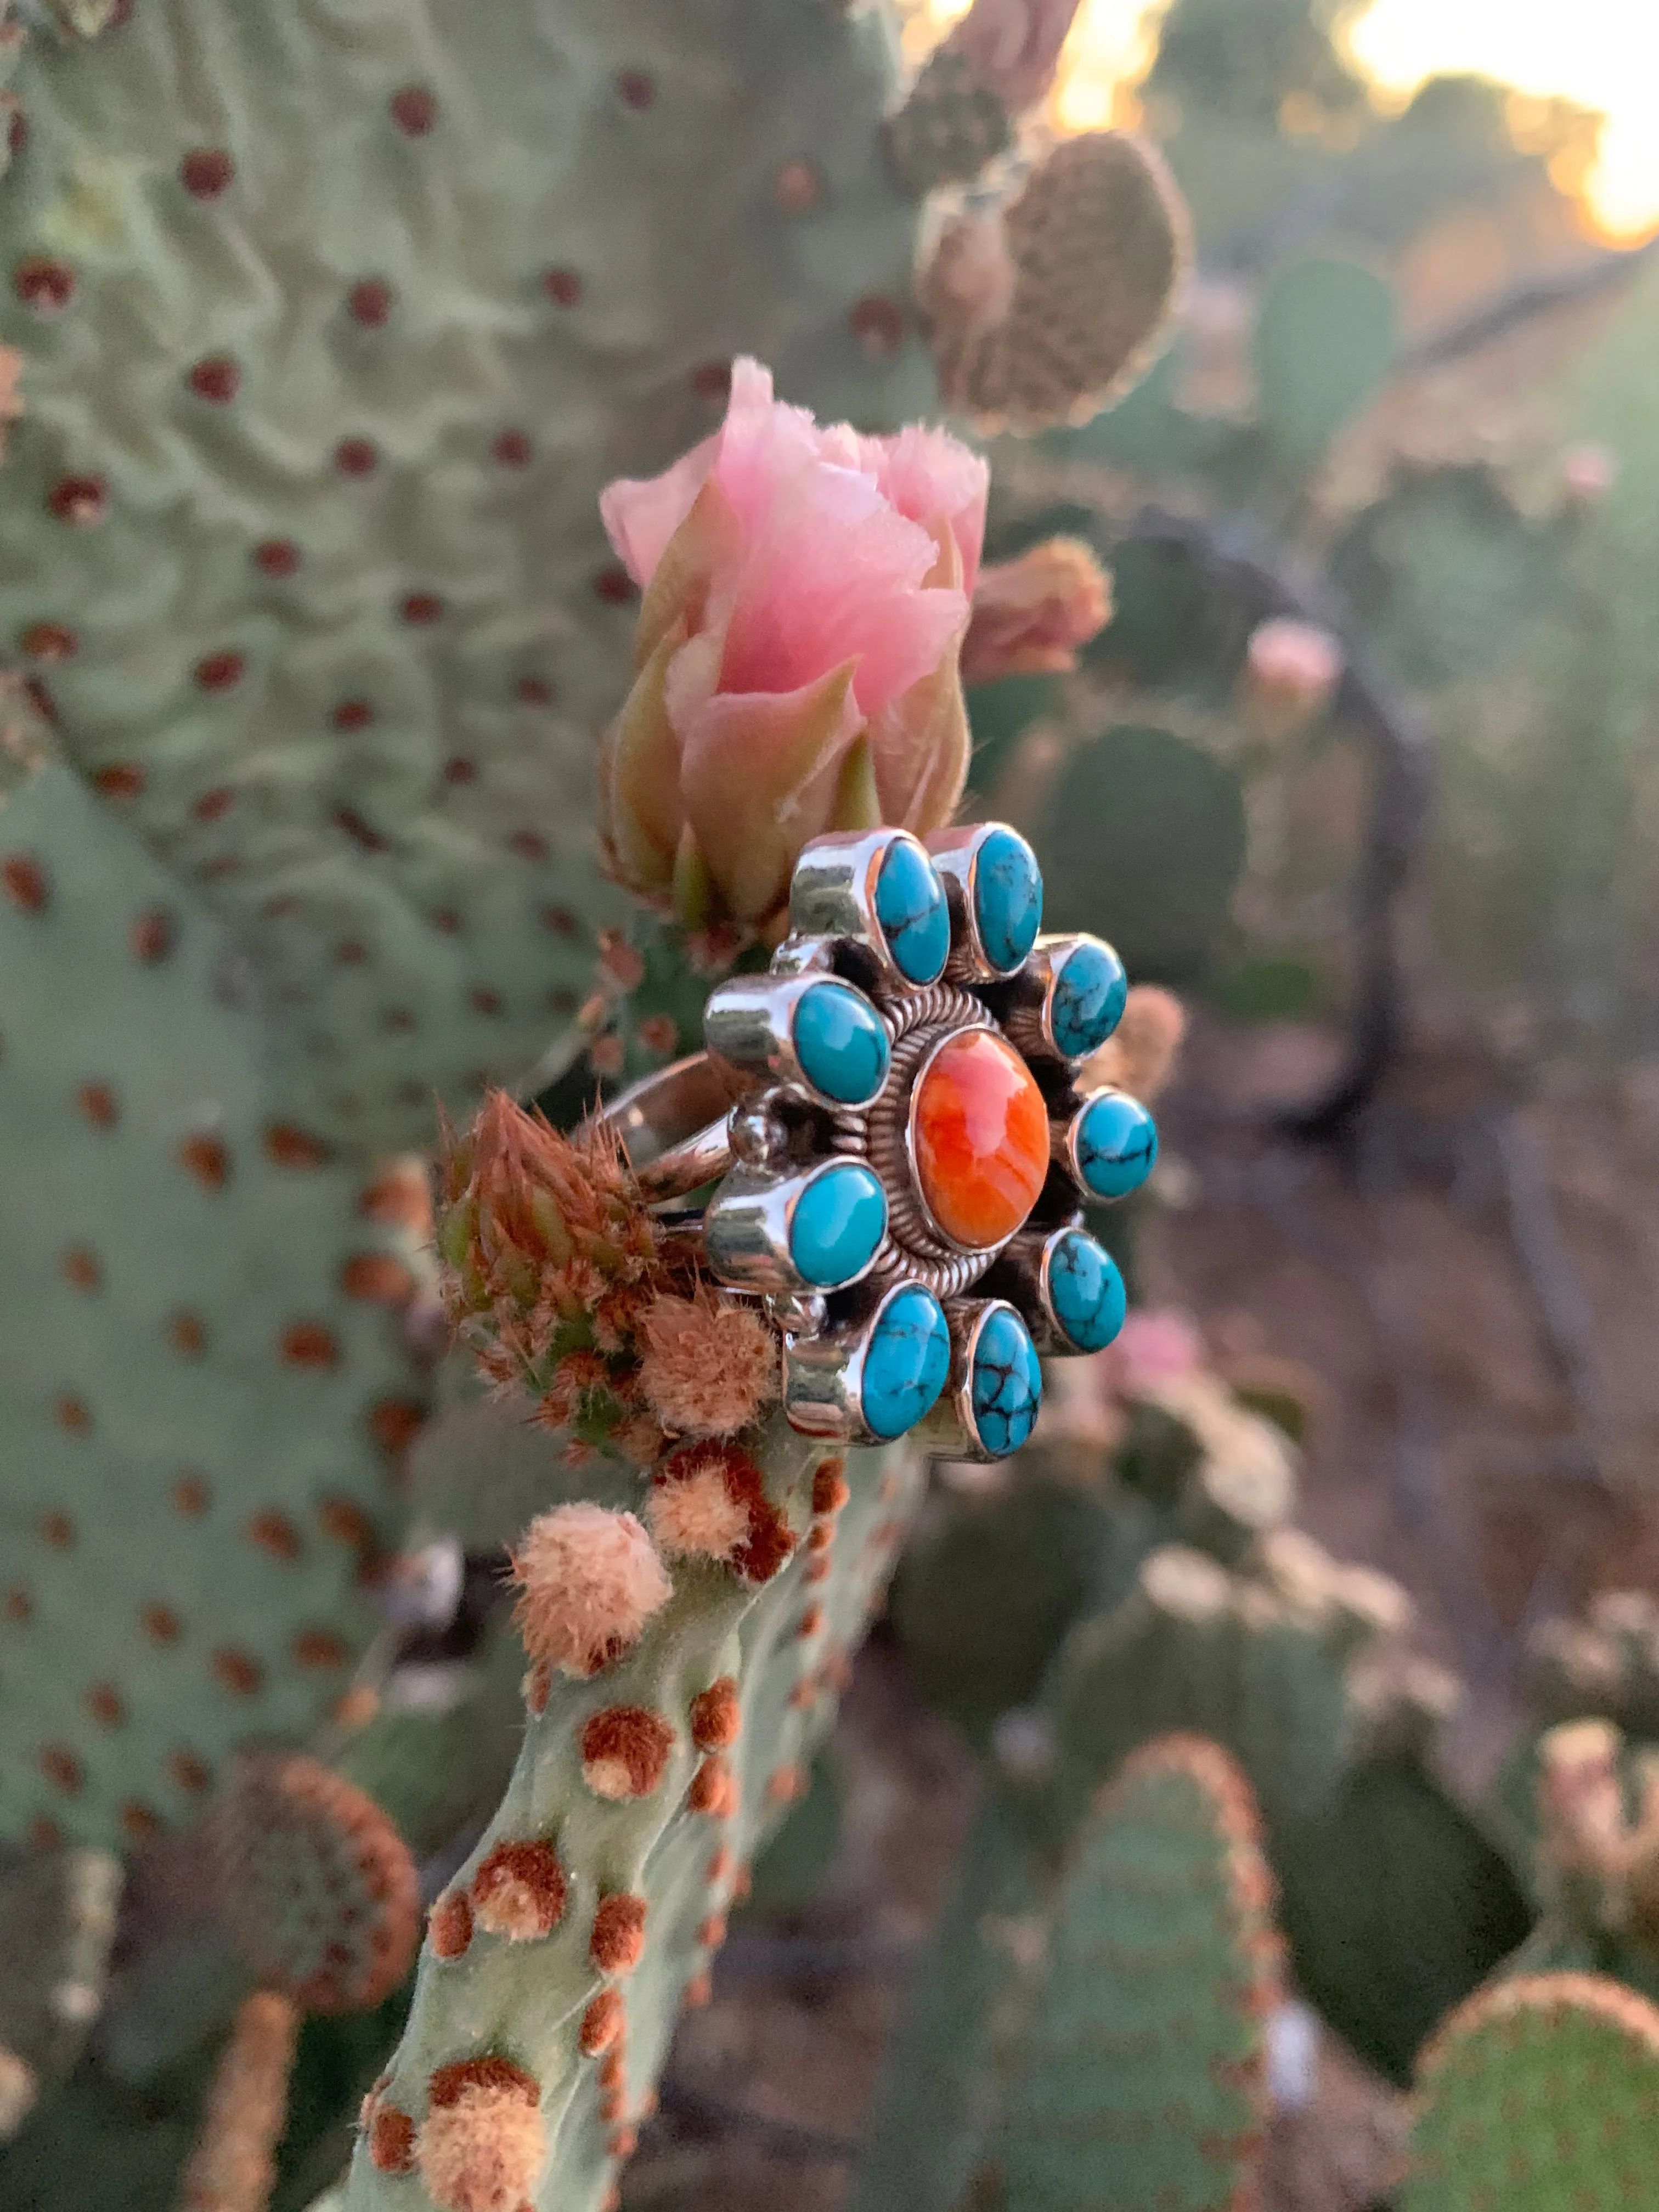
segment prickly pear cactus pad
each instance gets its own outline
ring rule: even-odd
[[[566,1506],[533,1523],[517,1549],[529,1719],[516,1774],[479,1844],[434,1907],[408,2032],[368,2109],[346,2202],[356,2211],[430,2203],[454,2212],[489,2202],[483,2178],[501,2176],[501,2202],[559,2212],[597,2212],[632,2143],[681,2004],[707,2001],[708,1970],[755,1849],[805,1784],[805,1764],[829,1723],[847,1661],[919,1499],[921,1463],[899,1450],[831,1455],[775,1416],[741,1442],[683,1446],[654,1473],[646,1510],[657,1541],[634,1516],[586,1504]]]
[[[896,87],[896,47],[887,13],[775,0],[605,0],[270,10],[218,0],[133,9],[94,42],[32,40],[16,70],[29,130],[0,200],[7,276],[0,335],[23,350],[28,411],[15,438],[0,530],[0,642],[50,690],[65,749],[97,791],[236,929],[264,989],[294,1110],[329,1133],[377,1143],[425,1141],[434,1089],[454,1099],[525,1072],[587,992],[605,898],[591,864],[592,739],[624,688],[634,594],[599,529],[597,495],[608,478],[658,466],[716,425],[734,352],[761,352],[789,397],[877,428],[927,411],[936,388],[909,291],[918,213],[884,159],[880,123]]]
[[[1236,2212],[1254,2200],[1266,2107],[1265,2018],[1278,1997],[1279,1945],[1271,1926],[1272,1879],[1259,1848],[1255,1808],[1244,1777],[1220,1748],[1196,1737],[1167,1736],[1137,1751],[1102,1798],[1079,1838],[1048,1933],[1047,1977],[1003,2124],[994,2145],[988,2200],[1007,2212],[1146,2212],[1172,2203],[1199,2212]]]
[[[0,815],[0,1120],[7,1169],[0,1187],[0,1831],[129,1844],[195,1814],[238,1741],[302,1732],[339,1697],[376,1615],[362,1585],[363,1566],[396,1523],[395,1454],[421,1416],[422,1376],[401,1334],[402,1310],[417,1288],[422,1178],[336,1161],[312,1132],[271,1112],[260,1085],[258,1018],[235,1001],[242,975],[219,928],[62,766],[47,767]]]
[[[1449,2017],[1421,2061],[1419,2102],[1401,2212],[1476,2212],[1487,2205],[1510,2212],[1605,2212],[1654,2202],[1654,2146],[1659,2125],[1659,2008],[1618,1982],[1589,1974],[1548,1974],[1502,1982],[1476,1994]]]

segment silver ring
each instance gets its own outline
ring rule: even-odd
[[[1040,935],[1042,878],[1029,844],[1007,825],[990,822],[921,839],[894,829],[819,837],[804,850],[793,878],[788,932],[765,972],[717,985],[705,1006],[705,1050],[643,1079],[606,1109],[643,1196],[660,1209],[715,1184],[706,1203],[664,1216],[700,1239],[704,1265],[722,1285],[763,1301],[782,1337],[782,1401],[790,1422],[810,1435],[879,1443],[919,1427],[934,1448],[960,1456],[1000,1458],[1024,1443],[1036,1422],[1042,1388],[1038,1354],[1089,1353],[1109,1343],[1123,1320],[1124,1285],[1111,1257],[1084,1225],[1083,1206],[1127,1195],[1156,1160],[1156,1131],[1143,1106],[1119,1090],[1082,1087],[1081,1067],[1115,1028],[1127,990],[1121,962],[1097,938]]]

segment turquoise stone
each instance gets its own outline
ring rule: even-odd
[[[834,1165],[817,1176],[799,1194],[793,1207],[789,1232],[790,1257],[805,1281],[821,1289],[832,1289],[854,1280],[873,1256],[887,1226],[887,1205],[881,1182],[869,1168],[855,1162]]]
[[[999,827],[988,834],[978,848],[974,873],[975,917],[981,945],[989,963],[1005,974],[1020,967],[1030,951],[1042,921],[1042,882],[1035,854],[1024,839],[1007,828]]]
[[[1081,1112],[1076,1127],[1075,1154],[1080,1176],[1090,1191],[1104,1199],[1121,1198],[1146,1182],[1158,1157],[1158,1139],[1154,1121],[1141,1104],[1124,1092],[1104,1092],[1091,1101]]]
[[[862,994],[844,983],[826,981],[811,987],[795,1005],[793,1030],[795,1054],[803,1072],[821,1094],[840,1103],[856,1105],[867,1103],[878,1093],[889,1071],[890,1052],[888,1036],[873,1008]]]
[[[1077,943],[1065,957],[1053,983],[1050,1025],[1055,1048],[1066,1058],[1081,1058],[1098,1049],[1115,1030],[1127,1003],[1127,982],[1122,963],[1110,946],[1087,938]]]
[[[994,1310],[980,1331],[973,1352],[971,1392],[974,1417],[982,1449],[998,1457],[1018,1449],[1028,1439],[1035,1425],[1042,1396],[1042,1374],[1036,1350],[1025,1325],[1011,1309],[1002,1308]]]
[[[943,886],[931,862],[917,846],[902,837],[890,844],[878,872],[875,896],[876,915],[895,963],[907,980],[918,984],[932,984],[943,971],[950,948],[949,914]]]
[[[1048,1303],[1054,1316],[1066,1339],[1080,1352],[1097,1352],[1114,1341],[1122,1327],[1127,1311],[1127,1289],[1115,1262],[1096,1239],[1079,1229],[1062,1231],[1049,1249],[1048,1278]]]
[[[950,1339],[944,1312],[938,1300],[927,1290],[913,1285],[895,1294],[877,1319],[866,1352],[861,1387],[862,1413],[866,1425],[877,1437],[888,1440],[906,1432],[931,1410],[944,1388],[950,1369]]]

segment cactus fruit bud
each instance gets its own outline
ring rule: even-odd
[[[1255,733],[1270,742],[1278,743],[1299,732],[1328,708],[1340,683],[1345,664],[1342,646],[1328,631],[1292,617],[1274,617],[1258,625],[1249,639],[1240,686],[1242,708]]]
[[[1090,546],[1077,539],[1058,536],[1037,544],[1013,561],[986,567],[981,573],[962,657],[963,679],[970,685],[1012,674],[1062,673],[1074,668],[1077,650],[1094,637],[1110,618],[1111,603],[1109,580]]]
[[[821,429],[805,412],[775,401],[768,370],[739,358],[723,428],[655,479],[613,483],[601,507],[615,550],[642,591],[634,686],[604,742],[600,769],[601,831],[613,873],[640,895],[665,907],[696,892],[697,911],[680,917],[698,928],[719,920],[763,929],[780,915],[794,862],[806,841],[833,827],[847,759],[865,736],[884,818],[916,830],[938,827],[954,808],[966,774],[968,738],[957,659],[979,560],[988,482],[985,465],[944,433],[916,428],[884,438],[863,438],[844,425]]]
[[[888,124],[888,151],[902,186],[919,197],[943,183],[968,181],[1010,143],[1014,117],[1042,99],[1051,83],[1079,0],[976,0],[931,56],[901,109]]]

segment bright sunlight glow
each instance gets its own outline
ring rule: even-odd
[[[1390,100],[1401,99],[1429,75],[1474,70],[1537,98],[1562,97],[1606,115],[1598,155],[1585,183],[1588,210],[1597,228],[1611,239],[1634,240],[1659,226],[1659,0],[1577,0],[1565,11],[1559,0],[1373,0],[1348,40],[1353,58]],[[1161,0],[1083,0],[1069,45],[1055,105],[1059,121],[1066,129],[1097,128],[1122,115],[1124,99],[1146,66]],[[969,0],[924,0],[927,15],[940,27],[963,13]]]

